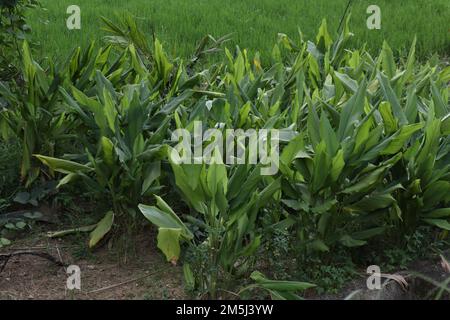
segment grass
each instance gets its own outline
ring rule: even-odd
[[[81,7],[82,29],[69,31],[66,27],[66,8],[75,2],[71,0],[41,0],[46,11],[40,10],[32,13],[31,20],[35,40],[40,44],[41,55],[54,57],[70,53],[74,47],[85,44],[95,39],[100,41],[103,34],[101,16],[112,18],[121,12],[128,11],[135,15],[142,28],[150,34],[153,32],[164,42],[167,49],[172,55],[186,57],[193,51],[197,42],[207,33],[218,37],[233,32],[233,40],[229,47],[238,44],[253,51],[261,51],[263,57],[268,57],[279,32],[295,37],[299,27],[308,39],[314,37],[322,18],[328,19],[330,33],[337,29],[342,15],[347,4],[347,0],[217,0],[82,0],[75,1]],[[418,53],[423,58],[436,52],[446,56],[450,50],[450,0],[354,0],[351,29],[355,33],[356,45],[367,42],[371,51],[378,51],[385,38],[394,49],[401,51],[409,48],[415,34],[418,38]],[[366,26],[367,7],[372,4],[380,5],[382,15],[382,30],[368,30]]]

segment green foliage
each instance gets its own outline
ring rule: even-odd
[[[37,220],[38,221],[44,216],[40,212],[32,210],[23,211],[7,213],[0,215],[0,247],[7,246],[11,244],[13,239],[17,238],[17,237],[29,234],[32,230]]]
[[[76,50],[70,60],[70,76],[64,86],[60,86],[58,91],[64,99],[64,106],[67,114],[74,118],[77,132],[84,131],[84,135],[77,135],[77,142],[82,148],[78,154],[68,154],[63,158],[56,158],[42,154],[35,156],[53,171],[66,175],[60,180],[58,188],[79,179],[100,199],[110,199],[111,209],[119,227],[129,231],[133,230],[137,224],[137,206],[146,197],[158,192],[162,187],[159,182],[161,173],[161,164],[166,152],[165,140],[169,136],[168,131],[174,110],[188,101],[192,95],[191,89],[199,80],[198,75],[193,79],[188,76],[182,62],[170,62],[157,39],[152,50],[142,35],[136,36],[140,31],[132,29],[130,38],[126,45],[117,47],[119,58],[110,58],[111,46],[101,48],[96,57],[92,55],[92,44],[82,59],[80,50]],[[120,27],[106,20],[109,31],[115,34],[113,43],[123,45],[126,35],[120,31]],[[132,20],[123,21],[133,28]],[[117,39],[120,32],[122,41]]]
[[[242,290],[248,290],[248,288],[260,288],[266,290],[270,295],[272,299],[279,300],[298,300],[302,299],[295,293],[302,291],[312,288],[316,287],[316,285],[309,283],[305,282],[289,281],[280,281],[267,279],[263,274],[255,270],[251,275],[251,279],[255,281],[256,284]]]
[[[332,263],[324,264],[320,261],[309,261],[309,264],[305,263],[305,267],[298,276],[307,279],[312,279],[317,286],[316,290],[318,294],[336,294],[356,277],[355,265],[347,264],[342,264]]]
[[[97,194],[99,198],[106,196],[111,200],[113,213],[118,217],[126,215],[132,219],[127,222],[134,224],[133,220],[136,214],[137,205],[143,197],[153,193],[159,189],[158,183],[161,167],[161,154],[163,150],[162,144],[170,117],[164,108],[167,104],[161,105],[143,81],[140,86],[131,85],[124,88],[123,92],[107,91],[114,86],[98,72],[98,92],[95,98],[90,98],[74,87],[73,92],[74,100],[66,93],[67,100],[73,110],[86,119],[86,124],[92,132],[92,144],[87,141],[81,141],[84,145],[84,153],[70,155],[71,160],[58,159],[41,155],[36,156],[52,170],[65,174],[64,178],[59,181],[59,188],[77,179],[82,179],[88,188]]]
[[[26,21],[25,14],[28,8],[35,8],[39,6],[38,0],[2,0],[0,3],[0,41],[1,45],[0,52],[0,81],[9,81],[18,75],[21,52],[20,54],[20,48],[22,41],[26,39],[27,35],[31,29]]]
[[[260,249],[261,254],[263,254],[265,259],[267,262],[267,268],[270,272],[272,279],[289,279],[292,272],[295,267],[295,263],[297,259],[295,255],[292,251],[292,239],[294,236],[286,229],[269,228],[269,226],[264,234],[263,242],[264,246]]]
[[[172,161],[171,165],[175,176],[176,185],[191,208],[195,210],[196,214],[186,217],[186,221],[197,226],[200,236],[195,240],[185,223],[178,219],[170,207],[159,198],[156,207],[140,206],[141,212],[153,223],[159,228],[158,244],[171,262],[176,262],[179,257],[179,246],[178,242],[182,239],[190,242],[190,245],[203,247],[206,252],[207,259],[204,263],[204,269],[196,270],[194,281],[200,291],[209,293],[215,299],[218,285],[222,285],[221,280],[229,275],[248,272],[249,260],[257,250],[261,241],[261,235],[258,231],[256,225],[260,209],[269,203],[274,195],[279,189],[279,180],[273,180],[264,188],[259,187],[263,177],[259,174],[260,167],[242,166],[227,167],[218,159],[211,165],[181,165]],[[170,237],[166,234],[168,230],[172,230]],[[240,193],[238,187],[245,191]],[[169,246],[169,241],[174,243]],[[178,233],[173,232],[178,229]]]
[[[0,140],[0,170],[1,174],[0,179],[0,199],[5,199],[10,198],[17,188],[17,183],[20,178],[19,175],[19,165],[17,161],[20,157],[20,146],[18,142],[13,140],[8,142]]]
[[[262,290],[277,299],[296,299],[298,292],[314,287],[308,283],[283,280],[297,277],[318,280],[318,290],[336,289],[346,281],[352,267],[340,269],[332,264],[334,255],[349,255],[382,240],[393,244],[417,243],[416,232],[425,225],[442,238],[447,237],[450,226],[449,88],[450,68],[432,59],[421,65],[416,61],[415,41],[407,57],[397,58],[386,42],[378,56],[374,57],[363,47],[353,50],[349,48],[352,38],[348,18],[341,34],[334,37],[323,20],[315,41],[294,40],[280,33],[269,62],[238,47],[233,51],[225,50],[224,61],[203,70],[197,62],[208,53],[215,52],[227,39],[206,37],[187,63],[170,57],[156,38],[151,39],[141,32],[132,16],[127,16],[117,24],[105,19],[109,45],[98,49],[92,44],[84,51],[77,47],[64,64],[38,63],[32,56],[28,43],[22,43],[22,81],[0,82],[1,104],[0,129],[5,138],[14,133],[22,147],[21,175],[28,188],[38,177],[43,181],[57,179],[59,189],[78,180],[84,192],[93,194],[108,207],[98,223],[53,233],[53,237],[90,231],[90,247],[97,245],[110,233],[124,235],[135,230],[143,216],[158,228],[157,242],[166,259],[174,264],[181,260],[187,288],[212,298],[221,297],[220,293],[244,285],[243,296],[251,289]],[[262,175],[265,164],[226,164],[216,145],[227,144],[226,129],[279,129],[280,158],[277,172],[271,176]],[[173,133],[179,128],[195,134],[196,121],[201,121],[202,128],[218,128],[223,134],[202,142],[202,147],[212,150],[210,163],[182,164],[175,156]],[[273,281],[255,270],[264,270],[265,248],[272,251],[272,260],[292,256],[301,268],[309,261],[321,266],[315,273],[310,270],[289,276],[290,270],[269,271]],[[189,213],[162,199],[163,186],[168,186],[189,207]],[[36,206],[43,192],[30,189],[16,195],[18,203]],[[399,260],[393,252],[387,260]],[[273,156],[279,149],[270,147]],[[1,246],[9,241],[2,236]],[[246,287],[248,278],[255,282]]]
[[[433,68],[428,64],[415,71],[413,46],[404,66],[395,64],[392,52],[386,43],[379,59],[374,59],[364,50],[351,51],[344,54],[340,45],[350,35],[345,29],[339,40],[325,49],[319,49],[321,36],[319,32],[317,47],[311,43],[295,51],[283,41],[284,47],[291,51],[299,52],[294,61],[304,61],[298,86],[303,93],[296,92],[295,96],[302,96],[303,112],[298,121],[304,125],[295,138],[282,150],[280,170],[283,174],[283,203],[289,218],[296,221],[296,232],[306,253],[332,251],[334,246],[338,244],[348,247],[364,246],[368,240],[389,230],[399,235],[416,230],[418,226],[427,223],[448,230],[448,186],[449,180],[448,135],[439,127],[450,111],[448,104],[448,86],[440,80],[448,71],[437,66]],[[305,87],[315,91],[311,94]],[[321,32],[327,34],[322,27]]]
[[[36,185],[28,191],[21,191],[15,194],[13,201],[19,204],[27,206],[30,205],[36,207],[38,207],[40,203],[47,198],[53,193],[55,192],[56,185],[56,181],[49,181],[39,184],[41,185]]]
[[[407,269],[410,265],[416,261],[423,261],[434,258],[433,255],[445,251],[448,247],[448,239],[441,237],[433,231],[433,226],[429,225],[418,226],[414,233],[405,235],[400,243],[390,242],[389,239],[380,239],[380,241],[371,243],[367,249],[366,260],[378,265],[384,270],[388,272],[395,272],[401,269]],[[383,251],[379,249],[383,247]]]
[[[40,167],[31,159],[34,152],[54,155],[60,140],[68,139],[65,133],[74,124],[64,111],[58,99],[58,86],[62,84],[64,78],[56,72],[50,76],[32,57],[28,43],[24,42],[22,47],[23,63],[22,75],[24,83],[20,84],[16,82],[9,85],[0,81],[0,93],[7,103],[0,111],[0,127],[5,139],[13,134],[20,140],[22,148],[21,178],[25,180],[27,188],[40,174]]]

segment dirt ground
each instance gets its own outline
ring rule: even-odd
[[[436,299],[441,300],[450,300],[450,267],[449,263],[450,259],[450,250],[448,250],[441,255],[425,260],[416,261],[410,264],[407,270],[399,270],[398,272],[386,273],[382,273],[380,290],[369,290],[367,287],[367,275],[364,270],[361,270],[360,277],[352,281],[342,288],[338,294],[331,295],[327,294],[320,296],[315,296],[311,299],[341,300],[345,299],[352,300],[432,300]],[[440,293],[439,293],[441,288],[447,288]]]
[[[33,299],[37,300],[46,299],[140,299],[181,299],[185,298],[182,281],[182,271],[180,267],[171,265],[165,261],[154,244],[150,235],[141,235],[139,241],[139,245],[136,249],[136,258],[131,259],[125,264],[117,260],[105,246],[95,252],[96,256],[78,259],[74,257],[76,252],[72,243],[63,239],[51,239],[41,238],[37,240],[30,240],[16,241],[11,247],[0,249],[0,255],[20,251],[46,252],[66,265],[79,265],[81,272],[81,290],[70,291],[66,289],[68,275],[66,269],[42,257],[31,255],[12,256],[0,274],[0,299]],[[0,261],[0,271],[4,262]]]
[[[14,300],[19,299],[48,300],[75,299],[92,300],[99,299],[106,300],[183,299],[190,298],[183,288],[182,268],[166,262],[155,243],[155,238],[151,231],[147,230],[136,236],[132,243],[137,243],[133,256],[124,263],[124,255],[117,255],[117,250],[109,249],[107,243],[91,253],[83,243],[87,235],[77,239],[71,238],[49,239],[42,233],[31,238],[16,240],[12,246],[0,249],[0,300]],[[436,295],[436,287],[429,282],[446,283],[449,288],[450,266],[443,266],[441,259],[437,258],[433,260],[415,262],[409,270],[398,273],[409,285],[405,288],[395,281],[391,281],[385,285],[381,291],[367,290],[366,282],[367,276],[361,270],[361,276],[347,285],[336,295],[307,295],[306,299],[346,299],[351,295],[352,299],[369,300],[401,300],[433,299]],[[79,265],[81,272],[81,290],[66,290],[68,276],[65,267],[57,266],[60,262],[66,266],[71,265]],[[55,261],[33,255],[12,256],[5,265],[4,254],[23,252],[48,253]],[[446,261],[450,261],[450,251],[445,254]],[[450,299],[447,292],[440,299]],[[419,274],[429,279],[425,280],[413,274]]]

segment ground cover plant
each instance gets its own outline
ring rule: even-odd
[[[408,247],[409,254],[426,242],[437,251],[447,247],[450,228],[450,65],[438,56],[426,58],[421,49],[426,44],[420,34],[412,39],[407,49],[393,50],[387,40],[382,42],[379,50],[358,43],[351,31],[352,16],[347,14],[338,33],[323,18],[315,35],[279,33],[268,51],[257,52],[232,45],[229,37],[204,36],[196,47],[187,46],[184,52],[172,56],[156,35],[141,29],[139,19],[130,14],[120,18],[103,18],[106,42],[75,49],[63,59],[41,58],[26,39],[16,39],[18,46],[8,47],[9,52],[19,51],[15,76],[0,81],[0,115],[1,147],[21,155],[14,189],[14,166],[4,166],[10,160],[1,158],[0,171],[5,172],[1,192],[1,247],[11,244],[4,229],[28,229],[24,221],[9,221],[4,213],[13,198],[26,209],[48,199],[82,194],[91,196],[95,223],[49,233],[49,238],[89,232],[86,244],[91,250],[107,244],[110,249],[115,247],[117,237],[132,239],[146,225],[146,236],[153,236],[167,263],[182,266],[185,287],[195,298],[258,298],[294,299],[344,283],[356,266],[365,266],[382,257],[390,264],[396,263],[395,251]],[[251,157],[254,150],[258,151],[259,163]],[[222,152],[229,147],[233,151],[231,156]],[[27,219],[40,218],[28,212]],[[61,216],[74,215],[67,209]]]

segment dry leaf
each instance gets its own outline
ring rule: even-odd
[[[404,277],[400,275],[396,274],[381,274],[381,278],[382,277],[396,281],[402,288],[405,292],[407,290],[409,285],[408,284]]]
[[[441,265],[444,270],[446,273],[450,273],[450,264],[443,255],[440,255],[441,259]]]

